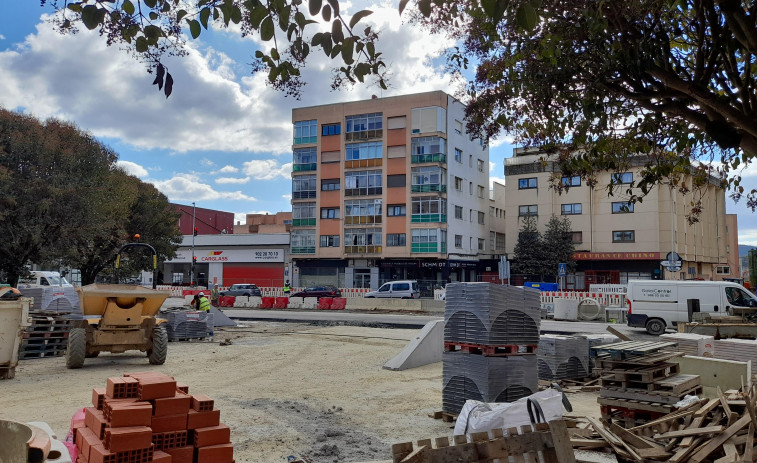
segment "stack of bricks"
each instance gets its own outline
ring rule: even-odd
[[[214,401],[203,395],[190,395],[187,386],[176,382],[172,377],[156,372],[127,373],[122,377],[108,378],[106,388],[93,388],[92,399],[93,407],[85,408],[85,421],[74,426],[75,441],[78,451],[77,463],[234,463],[233,446],[230,442],[230,427],[220,422],[220,410],[214,408]]]

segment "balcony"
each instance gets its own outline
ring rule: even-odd
[[[438,243],[412,243],[411,248],[412,253],[447,253],[447,246],[445,242],[440,245]]]
[[[368,130],[356,132],[349,132],[345,133],[345,142],[364,141],[374,139],[379,139],[383,138],[383,129],[376,129],[374,130]]]
[[[315,226],[316,224],[316,218],[302,218],[298,219],[292,219],[292,226],[294,227],[309,226]]]
[[[349,246],[345,246],[345,254],[364,254],[368,253],[375,254],[380,254],[382,251],[382,245],[365,245],[361,246],[351,245]]]
[[[373,167],[382,166],[383,163],[381,158],[372,158],[370,159],[348,160],[345,161],[345,168],[358,168]]]
[[[382,216],[379,215],[375,216],[346,216],[344,220],[346,225],[374,224],[378,224],[382,223]]]
[[[292,246],[290,250],[291,255],[292,254],[315,254],[316,247],[314,246]]]
[[[415,164],[420,163],[429,163],[433,162],[446,163],[446,155],[443,153],[436,153],[434,154],[413,154],[411,157],[411,163]]]
[[[447,223],[447,218],[446,214],[442,214],[436,213],[438,214],[412,214],[411,219],[411,223]]]
[[[313,171],[317,170],[317,163],[304,163],[300,164],[294,164],[293,167],[293,172],[298,172]]]
[[[411,192],[415,193],[434,192],[439,192],[446,193],[447,189],[447,185],[433,184],[427,184],[423,185],[411,185]]]

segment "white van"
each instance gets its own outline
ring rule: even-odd
[[[59,272],[49,271],[31,271],[28,277],[19,279],[19,287],[57,286],[73,287],[64,277],[60,276]]]
[[[364,295],[365,298],[391,298],[416,299],[420,297],[418,282],[414,280],[402,280],[398,281],[388,282],[384,284],[377,290],[369,292]]]
[[[722,281],[628,280],[626,299],[629,307],[627,321],[629,327],[644,327],[648,333],[655,335],[663,334],[666,328],[674,326],[679,322],[691,322],[695,312],[700,312],[723,316],[731,314],[753,313],[757,305],[757,297],[738,283]]]

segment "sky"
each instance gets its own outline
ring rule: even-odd
[[[433,37],[402,22],[398,12],[398,2],[370,3],[340,2],[346,15],[367,7],[375,13],[360,21],[381,32],[378,49],[382,51],[391,73],[389,90],[363,84],[333,92],[331,88],[333,64],[319,51],[303,72],[306,85],[299,101],[265,85],[266,74],[251,74],[249,64],[260,44],[258,37],[242,37],[238,28],[204,30],[198,40],[187,40],[187,56],[164,61],[175,82],[172,95],[167,99],[152,84],[153,76],[147,73],[145,65],[115,46],[109,47],[101,36],[82,27],[76,35],[61,35],[53,30],[47,19],[52,10],[30,0],[5,0],[0,22],[0,107],[20,111],[42,119],[53,117],[73,122],[114,149],[119,155],[119,164],[129,173],[155,185],[172,202],[235,213],[235,220],[244,222],[245,214],[290,211],[292,144],[291,109],[298,107],[344,102],[437,90],[455,94],[459,85],[446,74],[440,52],[452,44],[445,37]],[[757,215],[727,198],[727,212],[738,214],[740,244],[757,245]],[[507,136],[490,141],[490,179],[504,184],[503,159],[512,155],[513,146]],[[750,169],[754,172],[743,185],[751,190],[757,169]]]

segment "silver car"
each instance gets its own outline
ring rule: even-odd
[[[413,280],[402,280],[400,281],[388,282],[382,285],[378,290],[369,292],[364,295],[365,298],[391,298],[416,299],[420,297],[419,289],[417,281]]]

